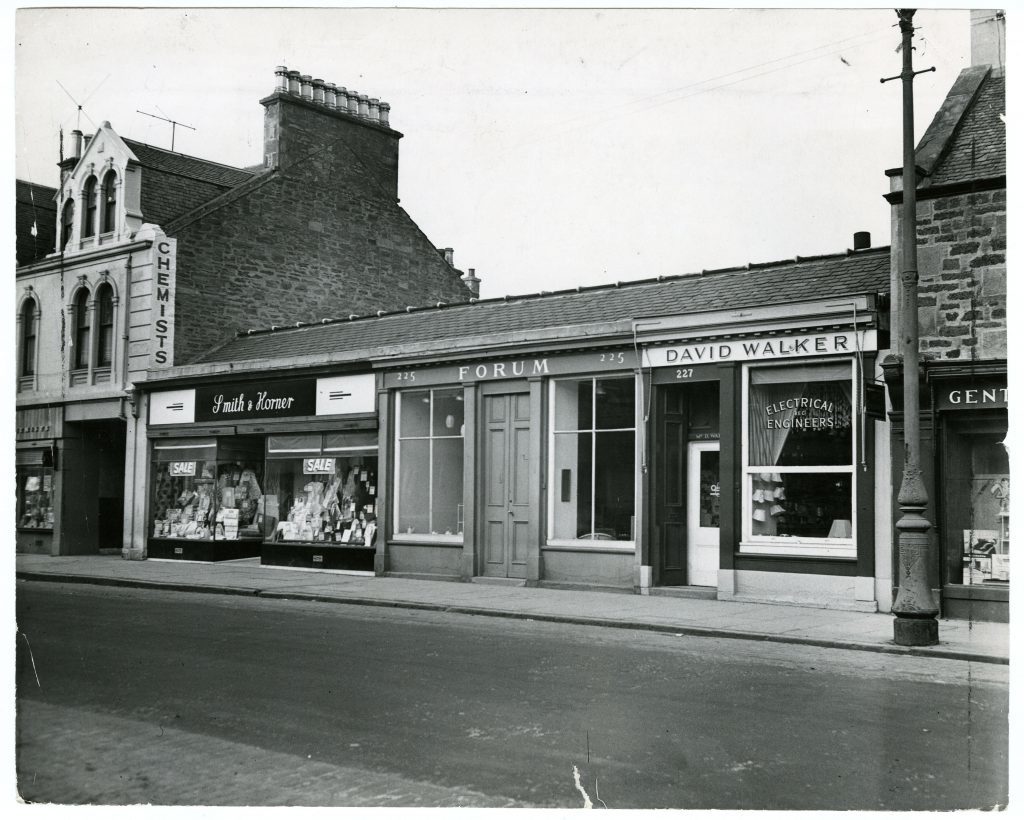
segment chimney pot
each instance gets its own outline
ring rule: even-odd
[[[300,75],[300,94],[301,98],[308,101],[312,101],[313,94],[312,93],[312,80],[311,75]]]
[[[853,250],[865,250],[871,248],[871,237],[870,232],[864,231],[854,232],[853,239]]]
[[[345,93],[344,108],[341,104],[341,101],[339,97],[339,109],[354,116],[358,115],[358,102],[356,92],[346,89],[342,89]]]
[[[313,102],[319,104],[324,104],[325,99],[324,82],[322,79],[318,78],[312,80],[312,94]]]
[[[71,132],[72,141],[71,146],[71,155],[68,159],[78,159],[81,157],[83,148],[83,134],[80,130],[76,129]]]
[[[370,121],[377,123],[380,121],[380,114],[379,99],[375,98],[370,98],[368,101],[368,113]]]
[[[385,102],[380,102],[380,122],[383,126],[390,127],[389,119],[390,105]]]
[[[369,102],[367,94],[357,94],[357,113],[360,118],[365,119],[369,119]]]
[[[275,68],[276,88],[276,92],[285,93],[288,91],[288,69],[284,66],[278,66]]]
[[[449,265],[454,267],[454,252],[453,248],[447,247],[443,249],[444,259]]]
[[[300,72],[296,70],[290,70],[288,73],[288,90],[289,94],[300,95]]]
[[[326,106],[333,110],[337,108],[337,89],[335,84],[329,82],[324,84],[324,102]]]

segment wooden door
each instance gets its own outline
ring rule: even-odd
[[[529,488],[530,466],[530,398],[528,392],[483,396],[483,413],[482,471],[483,478],[482,519],[483,575],[491,577],[525,578],[528,539],[530,531],[530,509]]]
[[[683,389],[674,385],[661,388],[656,441],[657,462],[655,493],[658,559],[656,583],[660,585],[686,585],[686,544],[687,532],[686,473],[687,416]]]

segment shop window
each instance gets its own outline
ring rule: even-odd
[[[95,176],[90,176],[86,181],[83,187],[82,196],[84,203],[83,219],[81,229],[81,235],[83,239],[94,236],[96,231],[97,205],[97,181]]]
[[[77,292],[73,305],[74,335],[73,368],[79,370],[88,368],[89,364],[91,321],[91,312],[89,308],[89,290],[83,287]]]
[[[17,450],[16,457],[16,503],[17,525],[18,529],[53,530],[53,472],[48,450],[41,449]]]
[[[856,557],[854,518],[854,461],[856,434],[853,395],[852,363],[839,363],[747,368],[745,444],[744,527],[741,551],[783,554],[803,554],[836,557]]]
[[[23,306],[21,316],[21,324],[20,377],[31,377],[35,375],[36,369],[36,364],[38,312],[38,307],[35,299],[28,298]]]
[[[941,503],[945,513],[944,541],[946,546],[947,583],[1006,589],[1009,583],[1010,487],[1008,455],[1003,443],[1006,433],[1005,417],[996,423],[989,419],[974,419],[970,422],[950,423],[944,436],[945,453]]]
[[[270,541],[329,544],[345,547],[374,547],[377,533],[377,441],[375,433],[344,433],[280,435],[269,436],[267,443],[267,457],[264,537]]]
[[[260,539],[263,514],[263,438],[249,442],[243,441],[222,442],[219,447],[216,439],[170,439],[153,444],[151,530],[153,538],[236,541],[242,539]]]
[[[464,416],[462,387],[403,392],[398,394],[396,471],[398,476],[395,515],[395,536],[460,541],[463,536],[463,478]]]
[[[62,251],[67,247],[73,233],[74,217],[74,201],[69,199],[65,204],[62,210],[61,217],[61,229],[60,248]]]
[[[98,289],[96,301],[97,309],[97,327],[98,333],[96,367],[110,367],[112,362],[114,326],[113,292],[110,284],[105,284]]]
[[[551,426],[548,543],[555,544],[569,542],[613,547],[615,542],[632,549],[635,535],[635,378],[629,377],[561,379],[551,381]]]
[[[112,170],[105,175],[101,189],[101,194],[103,206],[102,211],[102,219],[100,231],[103,233],[114,232],[116,224],[116,173]]]

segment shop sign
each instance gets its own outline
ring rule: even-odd
[[[238,420],[374,413],[376,397],[374,373],[347,376],[266,381],[233,382],[227,385],[205,385],[193,389],[155,392],[150,397],[150,425],[231,422]]]
[[[169,473],[170,477],[196,476],[196,461],[187,461],[185,462],[169,462]]]
[[[225,421],[241,419],[287,417],[315,414],[316,379],[301,379],[270,382],[249,382],[196,388],[195,417],[196,422]]]
[[[610,371],[636,370],[637,360],[634,350],[607,350],[587,353],[558,356],[523,357],[518,358],[472,362],[445,367],[410,369],[385,373],[385,386],[389,388],[404,388],[451,383],[463,383],[509,379],[530,378]]]
[[[832,355],[847,355],[865,351],[874,351],[877,346],[877,333],[873,330],[822,333],[806,335],[783,335],[735,340],[714,341],[696,344],[650,347],[644,350],[644,367],[677,367],[716,362],[773,360]]]
[[[834,402],[822,398],[806,397],[794,397],[781,400],[767,405],[763,425],[767,429],[820,430],[845,429],[850,426],[851,420],[847,412],[841,412]]]
[[[176,240],[164,238],[156,243],[154,256],[155,278],[151,319],[154,347],[152,360],[155,367],[166,367],[173,364],[175,283],[175,250]]]
[[[335,475],[335,458],[331,457],[317,457],[303,459],[303,473],[307,475]]]
[[[1004,409],[1008,406],[1007,397],[1007,388],[1005,379],[998,380],[959,382],[952,384],[939,384],[936,388],[936,409],[941,410]]]

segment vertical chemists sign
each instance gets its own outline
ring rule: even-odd
[[[159,234],[154,246],[154,265],[152,327],[152,353],[151,362],[153,367],[169,367],[173,365],[175,287],[176,253],[176,240]]]

